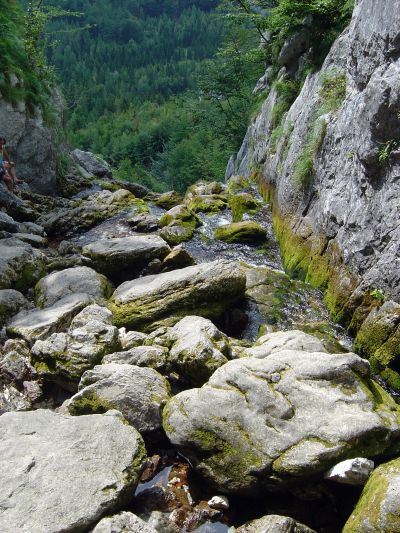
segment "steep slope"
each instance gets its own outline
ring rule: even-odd
[[[400,1],[385,0],[378,3],[373,0],[357,0],[350,26],[334,44],[320,71],[307,77],[300,93],[277,129],[274,123],[274,109],[279,100],[277,83],[272,87],[259,115],[250,126],[240,151],[228,164],[227,174],[257,175],[261,186],[273,205],[275,226],[288,272],[304,278],[326,291],[326,301],[334,317],[347,325],[354,334],[371,311],[380,306],[384,299],[400,301],[400,230],[399,226],[400,118],[400,87],[398,82],[400,71]],[[385,320],[385,330],[380,332],[372,347],[361,338],[357,348],[366,356],[376,356],[380,346],[385,345],[383,360],[377,361],[385,366],[398,355],[398,343],[393,341],[398,335],[399,307],[395,305]],[[281,82],[301,68],[304,48],[292,44],[290,54],[280,54],[282,69],[278,77]]]

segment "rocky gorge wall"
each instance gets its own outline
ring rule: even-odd
[[[13,106],[0,97],[0,135],[7,139],[7,149],[16,165],[18,176],[26,182],[34,192],[42,194],[55,194],[57,187],[57,180],[56,176],[58,148],[56,126],[47,124],[39,110],[36,116],[29,115],[23,102],[20,102],[18,106]],[[60,95],[56,93],[53,95],[54,119],[58,123],[62,114],[62,103]]]
[[[292,275],[304,278],[325,291],[326,302],[334,317],[346,325],[353,334],[360,331],[356,345],[359,351],[374,360],[379,369],[390,367],[391,378],[395,381],[393,371],[397,371],[398,344],[400,313],[400,228],[399,224],[400,172],[400,0],[357,0],[350,27],[337,39],[320,70],[307,76],[301,91],[278,127],[274,122],[274,110],[280,101],[276,82],[271,88],[260,113],[250,126],[239,153],[229,161],[227,178],[237,173],[246,177],[257,176],[264,193],[273,204],[274,224],[284,258],[286,270]],[[307,49],[293,46],[292,52],[279,55],[282,69],[278,75],[278,82],[299,74],[307,56]],[[328,105],[332,95],[336,98],[335,106]],[[371,324],[381,325],[370,334]],[[341,85],[345,94],[340,97]]]

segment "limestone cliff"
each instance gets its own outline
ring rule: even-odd
[[[273,205],[274,221],[287,269],[290,273],[307,278],[310,282],[326,291],[326,300],[333,315],[356,332],[372,308],[379,307],[383,299],[400,301],[400,228],[399,224],[400,190],[400,0],[357,0],[350,27],[337,39],[320,70],[307,76],[300,93],[278,127],[274,122],[274,109],[279,99],[277,84],[273,84],[259,115],[250,126],[239,153],[228,164],[227,177],[236,174],[257,176],[266,195]],[[298,75],[307,53],[300,46],[295,54],[291,54],[278,76],[278,81]],[[391,331],[396,330],[400,317],[397,312]],[[363,348],[367,355],[374,355]]]
[[[42,114],[38,109],[36,116],[29,115],[22,100],[18,106],[13,106],[0,97],[0,135],[5,137],[7,141],[7,149],[15,163],[19,177],[25,181],[34,192],[45,194],[55,194],[57,184],[56,173],[57,161],[57,127],[51,126],[43,119]],[[53,96],[54,121],[59,123],[62,111],[61,97],[55,92]]]

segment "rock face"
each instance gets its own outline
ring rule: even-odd
[[[109,307],[113,313],[115,325],[122,326],[137,327],[154,329],[162,323],[174,323],[187,314],[194,314],[207,317],[218,317],[229,305],[241,299],[245,291],[246,277],[243,271],[237,264],[224,261],[216,261],[153,276],[149,276],[124,283],[115,291],[110,301]]]
[[[114,363],[97,366],[83,375],[79,385],[80,390],[68,403],[68,411],[74,415],[101,413],[111,409],[119,410],[128,422],[142,434],[148,436],[160,431],[162,427],[162,410],[170,395],[170,389],[167,380],[151,368],[144,368],[123,364]]]
[[[85,308],[73,319],[67,332],[55,333],[45,340],[37,340],[32,349],[32,360],[40,376],[48,380],[56,382],[67,389],[74,391],[83,373],[101,362],[105,354],[114,352],[120,348],[119,335],[118,329],[112,325],[112,317],[110,312],[105,308],[96,305],[92,305]]]
[[[400,229],[398,224],[400,187],[400,153],[398,148],[400,121],[400,88],[397,82],[400,71],[400,1],[357,0],[350,28],[336,41],[320,72],[308,76],[298,97],[282,121],[280,138],[273,137],[273,111],[279,96],[275,88],[271,89],[260,114],[251,125],[239,153],[230,162],[226,175],[239,174],[249,177],[255,167],[259,168],[259,177],[264,191],[273,203],[275,225],[288,272],[305,277],[315,285],[327,291],[327,302],[332,313],[348,325],[353,314],[372,289],[381,289],[387,298],[400,302]],[[328,78],[335,87],[345,86],[345,96],[337,109],[321,115],[321,109],[325,106],[324,87]],[[310,172],[307,176],[301,173],[301,164],[306,161],[307,153]],[[314,140],[310,138],[310,132],[314,132]]]
[[[393,533],[400,530],[400,508],[398,495],[400,490],[400,460],[396,459],[377,468],[373,473],[369,480],[353,513],[343,529],[343,533]]]
[[[378,386],[368,379],[369,364],[354,354],[333,354],[287,350],[271,354],[265,359],[248,358],[231,361],[218,369],[201,389],[193,389],[178,394],[167,405],[164,412],[164,427],[170,440],[189,457],[197,470],[224,492],[246,492],[261,486],[274,489],[315,476],[322,476],[332,466],[349,457],[381,455],[389,450],[395,451],[400,428],[399,410],[393,399]]]
[[[131,279],[154,259],[162,260],[170,253],[170,248],[162,238],[154,235],[146,235],[142,236],[132,236],[123,238],[111,239],[97,241],[84,247],[82,254],[89,258],[97,270],[109,276],[113,279],[117,279],[121,282]]]
[[[259,338],[253,347],[246,350],[245,354],[250,357],[265,358],[272,354],[280,351],[291,350],[310,352],[327,352],[323,344],[320,340],[313,336],[297,330],[293,330],[289,331],[285,331],[268,334]]]
[[[0,499],[0,530],[5,533],[19,532],[28,533],[83,532],[94,526],[104,515],[117,509],[135,488],[146,458],[143,441],[135,429],[125,424],[118,413],[112,411],[106,415],[71,417],[44,410],[22,413],[6,413],[0,417],[0,469],[2,484]]]
[[[46,126],[42,117],[38,116],[34,118],[29,117],[22,102],[17,109],[0,98],[0,113],[1,135],[7,139],[7,148],[16,165],[18,175],[28,183],[33,191],[43,194],[54,194],[57,189],[56,173],[57,155],[56,130]],[[62,105],[59,95],[54,94],[54,103],[60,111]]]
[[[86,294],[95,300],[100,301],[105,300],[112,292],[111,285],[107,279],[92,269],[87,267],[76,267],[53,273],[41,279],[35,287],[36,298],[36,302],[39,307],[47,307],[52,305],[64,297],[73,294]]]

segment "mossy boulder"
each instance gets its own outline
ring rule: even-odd
[[[343,533],[396,533],[400,531],[400,502],[399,498],[400,490],[400,459],[396,459],[380,466],[373,472],[362,493],[361,497],[355,509],[343,529]]]
[[[220,226],[214,231],[214,239],[230,243],[257,243],[266,240],[266,231],[259,223],[252,221],[244,221]]]
[[[79,384],[79,392],[68,401],[68,410],[73,415],[79,415],[101,413],[111,409],[115,409],[121,412],[126,420],[142,434],[148,436],[160,434],[162,427],[162,409],[170,397],[170,387],[168,381],[156,371],[151,368],[143,368],[127,364],[110,363],[100,365],[84,373]]]
[[[25,309],[29,307],[29,303],[21,293],[17,291],[10,289],[0,290],[0,328],[4,325],[8,319],[17,314],[21,309]]]
[[[376,373],[380,373],[385,380],[395,389],[400,391],[400,305],[392,301],[384,303],[379,309],[374,309],[363,323],[357,335],[355,342],[355,348],[357,352],[370,360],[373,369]]]
[[[189,209],[194,212],[213,213],[217,213],[227,208],[227,201],[225,197],[220,195],[196,195],[189,200],[187,204]]]
[[[242,221],[243,216],[245,213],[249,213],[253,214],[257,211],[260,206],[259,202],[249,193],[238,193],[229,197],[228,201],[229,207],[232,212],[232,218],[233,222],[238,222]]]
[[[184,204],[179,205],[174,207],[168,211],[161,217],[159,222],[162,227],[178,222],[183,226],[189,228],[194,229],[202,225],[201,221],[197,215]]]
[[[251,183],[249,179],[241,175],[233,175],[229,180],[227,185],[227,189],[226,189],[229,194],[234,194],[238,192],[242,191],[251,187]]]
[[[164,412],[164,428],[170,440],[191,462],[199,473],[208,479],[216,488],[225,492],[242,493],[265,489],[277,490],[312,479],[322,478],[326,471],[339,462],[352,457],[373,457],[397,452],[400,448],[398,437],[400,426],[400,409],[392,398],[379,386],[370,380],[368,362],[353,354],[334,354],[289,350],[281,350],[262,359],[251,357],[230,361],[216,371],[202,388],[185,391],[174,397],[167,405]]]
[[[187,193],[187,197],[190,197],[200,195],[218,195],[224,192],[224,185],[220,182],[213,181],[213,182],[200,181],[189,187]]]
[[[128,209],[130,209],[132,215],[150,212],[147,204],[141,199],[137,198],[127,190],[121,189],[113,192],[105,190],[94,194],[88,198],[83,200],[70,201],[68,206],[64,207],[58,207],[40,217],[39,222],[45,229],[48,234],[53,235],[63,235],[80,230],[88,229],[122,211]]]
[[[182,195],[175,191],[170,191],[160,195],[154,202],[158,207],[161,207],[166,209],[170,209],[182,203],[183,199]]]
[[[206,263],[152,276],[145,277],[125,283],[118,287],[111,298],[109,305],[114,317],[114,323],[119,326],[125,326],[133,329],[137,328],[154,329],[160,325],[172,325],[185,316],[189,314],[211,318],[217,318],[231,305],[243,298],[246,280],[245,274],[238,264],[225,261],[215,261],[211,263]]]
[[[53,334],[47,340],[37,340],[32,349],[31,359],[38,374],[45,380],[55,382],[67,390],[75,392],[82,374],[100,363],[104,356],[109,353],[116,352],[121,348],[118,329],[112,325],[112,315],[108,309],[96,305],[92,305],[87,307],[74,318],[67,332]]]
[[[190,240],[194,236],[195,229],[192,224],[186,225],[180,221],[176,221],[163,228],[159,232],[159,236],[167,242],[171,246],[175,246]]]
[[[46,265],[44,255],[38,250],[34,249],[31,245],[16,238],[8,238],[0,241],[0,289],[12,289],[20,291],[24,293],[36,283],[44,274],[46,270]]]

